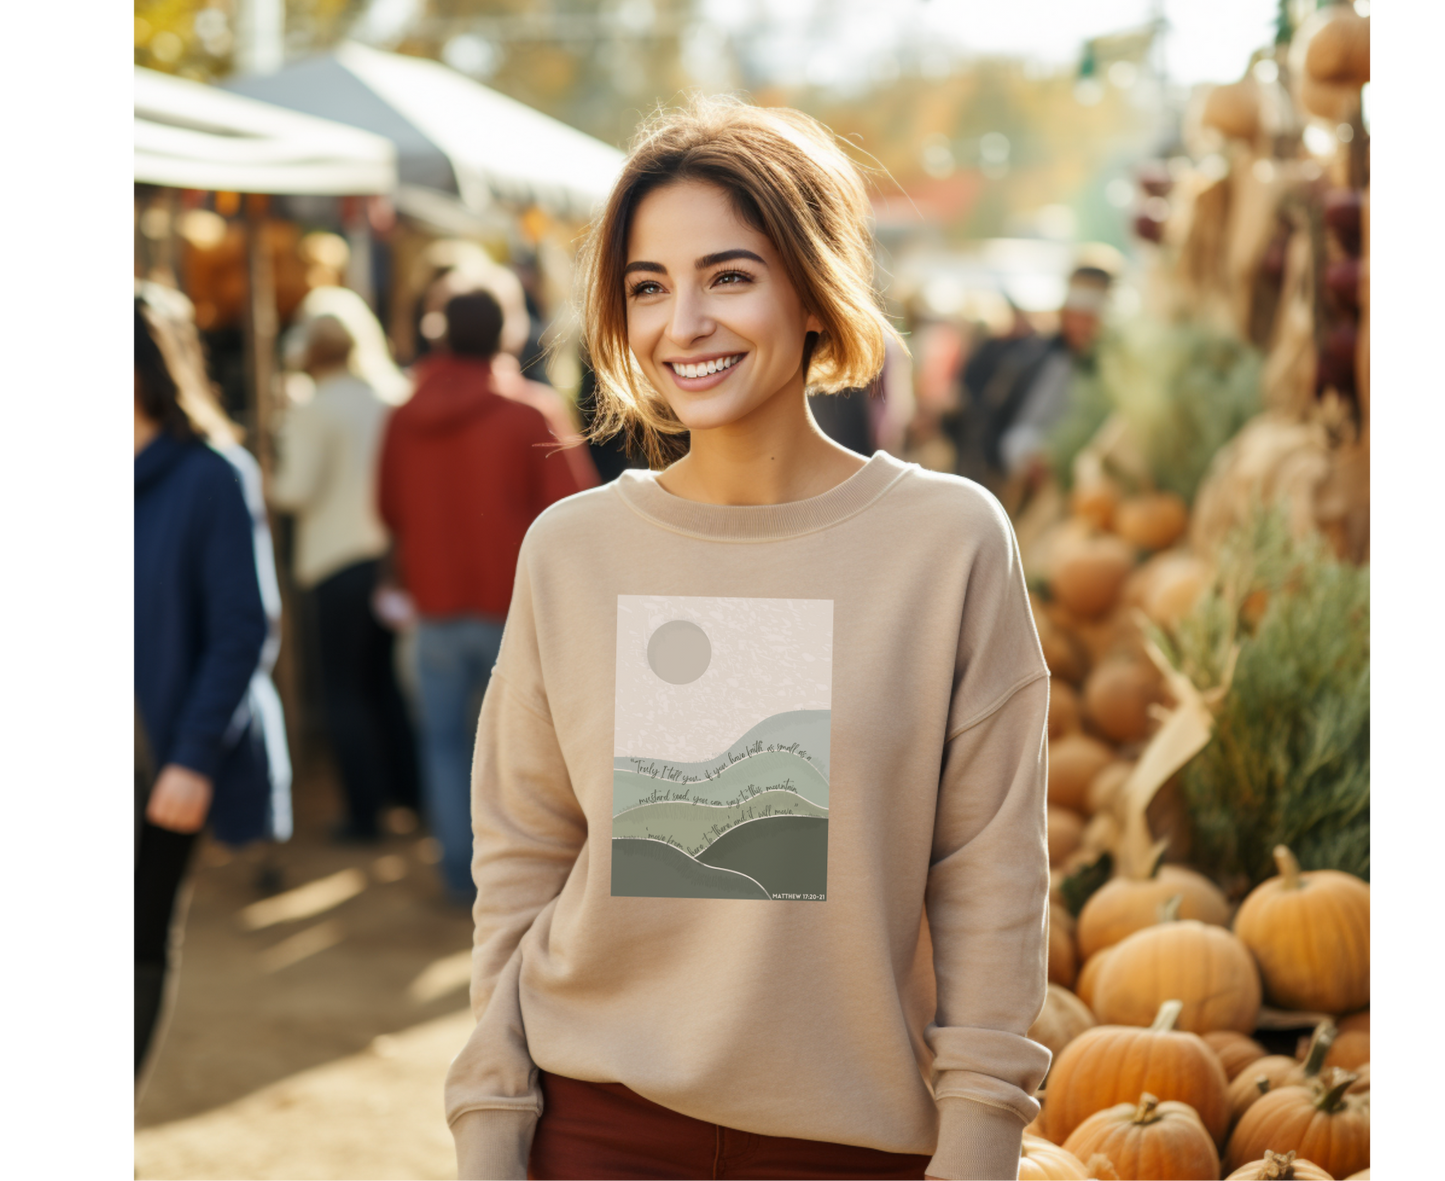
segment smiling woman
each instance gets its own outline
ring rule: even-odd
[[[808,394],[869,385],[895,336],[873,288],[873,248],[862,174],[825,128],[799,113],[702,99],[645,127],[589,239],[584,317],[601,403],[594,438],[622,430],[642,442],[651,466],[553,504],[527,529],[496,667],[481,712],[471,787],[477,927],[471,996],[478,1024],[448,1073],[447,1106],[462,1178],[808,1177],[1013,1178],[1050,1052],[1026,1036],[1046,997],[1048,882],[1044,769],[1048,682],[1015,540],[1002,506],[978,485],[876,452],[867,458],[833,443],[812,419]]]

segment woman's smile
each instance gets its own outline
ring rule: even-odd
[[[696,392],[714,388],[728,378],[746,357],[746,353],[739,352],[720,357],[688,361],[679,360],[664,362],[664,367],[672,373],[674,383],[683,391]]]

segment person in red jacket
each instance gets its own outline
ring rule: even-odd
[[[429,362],[412,398],[390,416],[382,448],[378,494],[381,517],[394,538],[396,572],[418,613],[416,653],[423,755],[423,791],[429,824],[442,849],[441,876],[448,895],[469,906],[475,894],[471,876],[470,766],[478,709],[497,658],[522,540],[533,520],[549,505],[583,489],[540,411],[494,392],[490,363],[498,349],[503,319],[501,308],[488,292],[478,291],[454,297],[446,306],[448,352]]]

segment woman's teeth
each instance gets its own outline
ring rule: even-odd
[[[729,368],[742,359],[742,354],[730,356],[696,364],[669,363],[672,369],[680,376],[687,378],[695,378],[707,376]]]

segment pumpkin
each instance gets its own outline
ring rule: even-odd
[[[1074,689],[1065,681],[1057,677],[1051,678],[1048,711],[1048,738],[1057,739],[1070,732],[1078,730],[1080,726],[1080,713],[1078,696]]]
[[[1367,1008],[1343,1017],[1336,1022],[1337,1028],[1340,1033],[1346,1033],[1360,1031],[1367,1033],[1370,1031],[1370,1010]]]
[[[1370,1060],[1370,1034],[1359,1030],[1339,1033],[1325,1061],[1325,1066],[1357,1071],[1366,1066]]]
[[[1096,618],[1105,614],[1114,606],[1126,577],[1135,565],[1134,549],[1119,537],[1103,535],[1096,537],[1070,541],[1056,557],[1051,583],[1054,596],[1067,610],[1086,619]]]
[[[1114,946],[1108,960],[1102,965],[1093,989],[1093,1010],[1102,1023],[1143,1026],[1164,1000],[1175,997],[1184,1003],[1178,1026],[1198,1034],[1217,1029],[1254,1030],[1261,1003],[1260,976],[1245,945],[1225,927],[1192,920],[1174,919],[1135,932]]]
[[[1211,573],[1209,565],[1192,555],[1171,553],[1160,556],[1165,559],[1146,589],[1141,606],[1147,616],[1158,625],[1168,628],[1176,626],[1183,618],[1191,613],[1209,584]]]
[[[1111,948],[1106,948],[1087,958],[1077,973],[1074,989],[1076,995],[1092,1010],[1093,989],[1105,959]]]
[[[1074,984],[1077,970],[1077,956],[1073,937],[1074,920],[1065,907],[1051,903],[1050,912],[1048,958],[1048,980],[1070,987]]]
[[[1268,1055],[1252,1063],[1231,1082],[1229,1093],[1232,1120],[1236,1123],[1253,1104],[1265,1094],[1285,1086],[1313,1086],[1326,1069],[1327,1057],[1337,1033],[1334,1023],[1327,1018],[1317,1026],[1308,1040],[1308,1048],[1301,1062],[1282,1055]],[[1362,1090],[1368,1090],[1368,1080]]]
[[[1333,1181],[1333,1176],[1311,1161],[1298,1157],[1293,1150],[1282,1155],[1266,1149],[1262,1159],[1247,1163],[1228,1175],[1227,1181],[1329,1181]]]
[[[1229,1084],[1228,1093],[1231,1124],[1237,1123],[1247,1110],[1264,1095],[1285,1085],[1301,1085],[1303,1081],[1298,1078],[1301,1063],[1285,1055],[1267,1055],[1252,1063],[1238,1074]]]
[[[1259,133],[1261,98],[1258,85],[1250,76],[1242,81],[1231,84],[1216,86],[1207,96],[1201,119],[1204,125],[1218,130],[1227,137],[1252,141]]]
[[[1227,1080],[1215,1055],[1197,1035],[1174,1029],[1181,1003],[1172,1000],[1162,1006],[1153,1024],[1146,1028],[1103,1025],[1084,1031],[1068,1044],[1052,1065],[1044,1114],[1045,1133],[1054,1143],[1062,1143],[1086,1118],[1144,1090],[1192,1106],[1216,1143],[1222,1143],[1228,1129]]]
[[[1070,1181],[1086,1181],[1089,1175],[1084,1164],[1073,1154],[1041,1137],[1024,1134],[1017,1177],[1022,1181],[1050,1181],[1054,1179],[1066,1179]]]
[[[1371,1178],[1370,1170],[1367,1168],[1349,1176],[1345,1181],[1361,1181],[1361,1179],[1367,1181]]]
[[[1357,1076],[1335,1069],[1326,1085],[1286,1086],[1270,1092],[1253,1104],[1241,1119],[1229,1142],[1228,1163],[1232,1169],[1261,1157],[1268,1146],[1277,1152],[1294,1150],[1334,1176],[1346,1176],[1370,1165],[1370,1126],[1368,1097],[1346,1093]]]
[[[1047,836],[1050,866],[1059,864],[1078,847],[1085,822],[1082,816],[1070,809],[1048,805],[1047,810]]]
[[[1113,760],[1113,750],[1106,744],[1083,733],[1072,733],[1048,744],[1048,802],[1079,811],[1084,807],[1090,781],[1105,766]]]
[[[1152,551],[1163,550],[1176,542],[1186,531],[1189,521],[1187,506],[1180,497],[1172,493],[1163,492],[1132,497],[1120,502],[1114,514],[1113,530],[1120,536],[1139,548]]]
[[[1308,76],[1318,82],[1359,87],[1370,81],[1370,20],[1346,9],[1322,25],[1309,40],[1305,55],[1305,69]]]
[[[1229,906],[1224,894],[1205,876],[1187,867],[1163,864],[1148,879],[1114,878],[1089,897],[1079,914],[1077,931],[1080,956],[1087,959],[1103,948],[1115,945],[1133,933],[1157,923],[1161,906],[1175,895],[1182,895],[1179,913],[1181,918],[1226,926],[1229,921]]]
[[[1302,872],[1289,848],[1279,845],[1273,853],[1281,874],[1260,884],[1246,897],[1234,919],[1234,931],[1256,958],[1269,1002],[1281,1008],[1332,1013],[1359,1009],[1369,1004],[1370,964],[1370,887],[1354,875],[1332,870]]]
[[[1117,658],[1104,661],[1092,670],[1085,681],[1083,699],[1085,714],[1100,733],[1115,743],[1130,743],[1143,740],[1152,728],[1153,722],[1148,708],[1161,700],[1161,677],[1151,664],[1130,658]]]
[[[1084,1120],[1069,1137],[1063,1146],[1077,1157],[1087,1158],[1098,1152],[1108,1157],[1121,1179],[1197,1179],[1213,1181],[1219,1177],[1220,1163],[1216,1146],[1194,1110],[1184,1102],[1162,1101],[1147,1091],[1135,1102],[1126,1102],[1098,1112]]]
[[[1056,1059],[1065,1046],[1085,1031],[1098,1025],[1094,1015],[1077,996],[1061,985],[1049,982],[1043,1010],[1028,1031],[1029,1038],[1048,1048]]]
[[[1119,484],[1106,476],[1085,482],[1076,483],[1070,497],[1070,509],[1075,516],[1082,518],[1099,530],[1111,529],[1115,510],[1121,499]]]
[[[1136,765],[1133,760],[1115,760],[1100,770],[1090,781],[1085,798],[1085,812],[1090,815],[1113,810],[1121,789]]]
[[[1267,1055],[1267,1051],[1256,1041],[1242,1033],[1230,1030],[1218,1030],[1205,1033],[1201,1036],[1219,1058],[1231,1083],[1246,1067]]]

